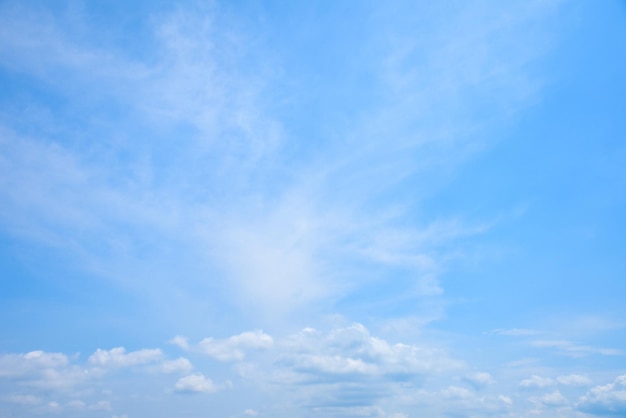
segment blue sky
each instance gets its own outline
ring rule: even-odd
[[[184,1],[72,2],[0,1],[0,317],[0,417],[313,417],[584,417],[626,416],[626,4],[609,0],[386,2]]]

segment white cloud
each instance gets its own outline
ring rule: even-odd
[[[581,411],[596,415],[605,416],[626,416],[626,375],[621,375],[612,383],[600,386],[596,386],[591,389],[583,396],[582,396],[577,404],[577,408]]]
[[[395,88],[399,79],[406,80],[388,101],[400,105],[390,110],[385,103],[339,136],[359,139],[357,146],[328,146],[321,154],[329,157],[310,163],[308,155],[295,163],[281,159],[282,130],[264,102],[263,89],[268,80],[260,64],[252,77],[238,61],[260,56],[246,41],[220,32],[213,23],[214,9],[181,10],[152,17],[154,60],[142,61],[116,49],[107,50],[88,42],[88,37],[73,38],[68,29],[77,22],[57,21],[44,13],[32,13],[30,20],[12,12],[3,19],[6,51],[15,69],[39,79],[51,71],[74,83],[67,101],[82,104],[88,91],[110,105],[123,106],[147,130],[144,141],[117,139],[121,131],[118,118],[96,117],[99,125],[82,127],[84,136],[97,138],[113,154],[124,153],[125,161],[95,161],[83,150],[71,147],[72,140],[55,142],[44,128],[31,138],[10,140],[2,150],[9,162],[0,173],[14,187],[2,189],[3,225],[14,232],[59,248],[80,261],[88,271],[122,282],[146,298],[146,290],[169,297],[168,287],[185,287],[169,280],[176,275],[172,268],[161,275],[168,286],[146,286],[155,278],[145,266],[162,263],[157,253],[147,264],[131,256],[147,240],[166,252],[169,246],[201,253],[189,281],[202,282],[207,253],[211,264],[227,272],[228,279],[216,286],[227,288],[251,310],[280,317],[322,298],[335,297],[366,284],[355,271],[345,272],[353,259],[411,272],[406,288],[416,297],[436,297],[444,293],[438,278],[444,262],[444,245],[466,235],[482,233],[484,226],[468,227],[457,221],[437,221],[425,226],[405,225],[406,212],[396,209],[407,202],[373,211],[362,209],[381,193],[415,173],[421,163],[442,158],[419,147],[424,141],[434,143],[451,124],[438,122],[415,135],[413,123],[416,107],[427,110],[432,102],[456,104],[465,89],[474,92],[474,83],[518,82],[524,60],[515,55],[514,64],[493,74],[491,64],[500,48],[485,37],[489,32],[510,32],[494,22],[507,13],[499,8],[492,13],[498,19],[485,19],[475,39],[490,52],[479,56],[469,55],[454,37],[445,36],[446,47],[433,49],[425,68],[443,79],[413,78],[415,45],[400,59],[387,59],[387,51],[369,64],[382,71],[381,82]],[[173,129],[183,125],[193,132],[176,141],[161,141],[163,126]],[[265,180],[288,170],[293,181],[266,189]],[[54,118],[54,129],[71,129],[77,118]],[[473,78],[457,68],[458,59],[473,64]],[[125,247],[106,255],[97,251],[111,243]],[[155,178],[175,179],[163,187],[155,185]],[[492,92],[508,97],[512,89],[498,88]],[[66,91],[66,84],[48,80],[55,88]],[[389,280],[392,275],[378,274],[370,280]],[[164,157],[157,165],[144,156]],[[389,55],[396,56],[396,45],[389,45]],[[167,143],[176,143],[171,159]],[[172,162],[186,170],[171,171]],[[449,29],[446,18],[437,25]],[[448,91],[450,81],[459,87]],[[474,13],[465,7],[459,14]],[[100,132],[103,124],[112,132]],[[222,194],[225,183],[231,191]],[[198,297],[186,288],[191,299]]]
[[[221,340],[208,337],[200,341],[197,345],[190,347],[186,340],[181,337],[177,337],[173,340],[182,348],[190,349],[197,351],[221,361],[239,361],[244,359],[246,350],[260,350],[272,348],[274,342],[272,337],[260,330],[246,332]]]
[[[70,363],[66,355],[59,353],[48,353],[41,351],[33,351],[25,354],[5,354],[0,356],[0,377],[9,377],[22,375],[30,371],[45,369],[56,369],[65,367]]]
[[[23,354],[6,354],[0,355],[0,378],[21,379],[26,385],[36,387],[54,389],[73,386],[87,378],[86,371],[74,365],[70,364],[69,358],[65,355],[60,353],[50,353],[38,350]]]
[[[531,402],[532,401],[536,403],[540,403],[545,406],[556,407],[567,405],[570,402],[557,390],[537,398],[531,398]]]
[[[539,331],[531,329],[517,328],[513,328],[511,329],[495,329],[491,331],[493,334],[509,336],[518,337],[535,335],[540,333]]]
[[[276,363],[279,367],[277,372],[281,379],[289,379],[284,383],[318,383],[340,381],[359,381],[368,376],[383,380],[397,381],[410,380],[425,374],[429,375],[452,370],[461,367],[461,363],[448,357],[444,351],[399,343],[392,344],[382,339],[372,336],[363,325],[357,323],[347,327],[335,329],[326,334],[307,327],[299,333],[289,337],[282,343],[280,355]]]
[[[611,348],[600,348],[579,344],[566,340],[537,340],[531,342],[531,345],[535,347],[556,349],[558,353],[574,357],[581,357],[593,354],[598,354],[610,356],[621,355],[625,354],[624,350]]]
[[[536,375],[534,375],[529,378],[521,381],[519,386],[522,388],[543,388],[551,386],[555,384],[553,379],[541,377]]]
[[[190,375],[180,378],[175,385],[175,391],[183,393],[209,393],[214,392],[218,390],[218,388],[211,380],[207,378],[201,373]]]
[[[97,349],[97,351],[89,357],[89,363],[100,367],[127,367],[155,362],[161,360],[163,356],[161,349],[143,349],[127,353],[124,347],[118,347],[110,350]]]
[[[168,341],[172,344],[176,345],[181,348],[185,350],[189,350],[189,345],[188,340],[186,337],[180,336],[176,336],[172,340]]]
[[[160,366],[160,370],[165,373],[182,373],[192,371],[193,367],[191,363],[188,359],[182,357],[175,360],[168,361],[164,361]]]
[[[513,403],[513,399],[512,401],[511,397],[503,395],[499,395],[498,398],[499,400],[507,405],[512,405]]]
[[[589,385],[592,381],[587,377],[582,375],[574,374],[566,375],[557,377],[557,382],[563,385],[574,386],[582,386]]]

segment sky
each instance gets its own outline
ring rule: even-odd
[[[166,1],[0,0],[0,417],[365,417],[388,418],[431,417],[625,417],[626,409],[626,2],[615,0],[282,1]]]

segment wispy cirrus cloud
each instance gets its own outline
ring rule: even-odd
[[[566,340],[536,340],[529,342],[532,347],[554,349],[560,354],[576,357],[580,357],[595,354],[610,356],[624,355],[625,353],[623,350],[614,348],[602,348],[579,344]]]
[[[407,37],[384,26],[394,40],[377,51],[378,58],[368,63],[379,71],[377,82],[386,87],[386,104],[368,110],[338,135],[347,140],[329,143],[310,156],[288,154],[299,133],[285,131],[278,113],[267,102],[266,85],[278,82],[247,34],[225,31],[218,7],[176,8],[158,14],[140,30],[155,48],[149,56],[131,56],[122,46],[103,43],[95,47],[89,41],[89,28],[75,24],[81,17],[30,10],[24,6],[4,6],[7,10],[1,40],[4,55],[19,51],[11,61],[10,70],[46,80],[50,89],[77,105],[102,101],[132,117],[111,117],[104,110],[97,119],[86,118],[80,135],[70,130],[69,116],[55,108],[54,129],[63,129],[62,141],[50,125],[41,125],[34,135],[23,136],[24,126],[5,117],[3,178],[18,187],[3,187],[3,225],[17,235],[34,237],[78,256],[87,269],[128,285],[124,278],[132,271],[135,290],[146,289],[143,278],[156,276],[128,255],[150,247],[157,253],[180,252],[191,267],[189,280],[201,285],[221,287],[241,300],[238,305],[284,318],[284,313],[322,299],[340,299],[356,289],[389,279],[382,269],[396,269],[411,277],[404,286],[417,297],[438,297],[444,292],[438,278],[451,251],[446,247],[461,237],[485,232],[485,224],[469,225],[454,219],[408,225],[403,207],[415,204],[421,194],[386,205],[373,204],[384,191],[400,185],[408,177],[456,164],[461,142],[473,148],[468,132],[449,132],[447,121],[429,117],[428,109],[473,98],[476,85],[487,88],[511,84],[509,89],[499,89],[502,100],[522,104],[529,94],[513,94],[513,85],[534,84],[523,72],[523,65],[534,57],[531,49],[491,70],[507,42],[517,45],[517,25],[500,25],[502,9],[476,17],[470,7],[456,11],[457,23],[469,26],[468,15],[481,19],[468,37],[457,37],[445,21],[436,22],[431,38],[446,34],[423,62],[416,62],[419,45],[397,41]],[[168,293],[191,293],[166,278],[174,270],[160,262],[158,255],[152,261],[161,271],[159,288]],[[547,13],[537,4],[519,6],[518,24]],[[89,88],[62,90],[52,72]],[[240,69],[244,60],[257,60],[257,74]],[[470,54],[465,41],[480,46],[481,54]],[[211,284],[202,284],[202,277],[217,271]],[[370,263],[379,270],[354,268],[361,262]],[[420,108],[427,113],[416,118]],[[104,247],[108,254],[93,250]],[[424,75],[437,74],[431,81]]]

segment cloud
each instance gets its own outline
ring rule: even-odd
[[[180,378],[175,385],[175,391],[182,393],[211,393],[216,391],[219,389],[211,380],[207,378],[201,373],[190,375]]]
[[[127,367],[157,362],[163,358],[163,352],[159,349],[144,349],[126,353],[125,347],[118,347],[110,350],[97,349],[95,353],[90,356],[88,360],[90,364],[101,367]]]
[[[0,377],[10,377],[22,375],[32,370],[45,369],[52,369],[63,368],[69,364],[69,359],[64,354],[58,353],[49,353],[39,350],[29,352],[25,354],[5,354],[0,357]]]
[[[246,332],[221,340],[208,337],[202,340],[194,346],[189,345],[186,338],[180,336],[173,339],[172,342],[182,348],[199,352],[221,361],[240,361],[244,359],[246,350],[260,350],[269,349],[273,346],[274,342],[272,337],[260,330]]]
[[[553,407],[557,407],[566,405],[570,402],[557,390],[553,392],[549,393],[537,398],[530,398],[531,402],[539,403],[546,406]]]
[[[163,362],[160,366],[161,371],[168,374],[173,373],[182,373],[192,371],[193,367],[191,363],[188,359],[182,357],[175,360],[167,361]]]
[[[494,334],[508,336],[518,337],[535,335],[540,333],[539,331],[531,329],[515,328],[510,329],[495,329],[490,333]]]
[[[358,382],[367,377],[374,378],[378,380],[403,381],[418,379],[425,374],[433,374],[456,369],[463,364],[448,357],[444,351],[399,343],[391,344],[384,340],[370,335],[369,331],[361,324],[356,323],[348,327],[335,329],[327,333],[320,332],[311,328],[305,328],[299,333],[288,337],[282,345],[283,352],[276,362],[281,379],[288,378],[287,382],[308,384],[341,381],[353,381]]]
[[[27,85],[29,81],[44,92],[54,100],[35,100],[22,107],[50,113],[47,122],[19,109],[11,96],[0,112],[0,227],[26,241],[53,247],[89,273],[134,291],[139,306],[149,298],[167,306],[171,322],[206,326],[205,316],[180,313],[196,305],[211,307],[227,329],[245,329],[245,317],[258,326],[292,330],[305,319],[359,305],[361,317],[427,309],[437,313],[424,318],[444,318],[445,281],[440,280],[451,260],[465,255],[459,240],[486,232],[494,222],[467,222],[461,213],[429,223],[423,201],[467,158],[485,145],[491,119],[499,126],[517,108],[530,103],[540,83],[529,63],[551,36],[539,23],[552,2],[524,1],[484,8],[470,2],[426,21],[430,27],[420,34],[400,29],[420,27],[422,13],[397,6],[388,24],[371,21],[382,46],[360,61],[383,99],[353,114],[329,101],[305,102],[288,86],[309,84],[310,79],[282,75],[293,61],[266,68],[273,52],[259,37],[235,31],[248,25],[221,21],[218,8],[177,7],[172,13],[151,13],[144,35],[153,48],[140,54],[90,38],[91,19],[61,17],[21,6],[0,15],[0,50],[2,66]],[[326,331],[309,328],[285,338],[258,330],[223,338],[206,338],[194,344],[179,336],[171,341],[180,348],[232,363],[263,390],[288,393],[292,405],[337,415],[387,416],[378,405],[400,397],[406,404],[425,402],[417,388],[432,384],[433,397],[470,400],[495,396],[490,373],[473,373],[445,350],[410,333],[409,340],[375,336],[359,323]],[[138,372],[181,373],[185,376],[148,377],[179,392],[212,392],[220,388],[183,358],[169,360],[159,348],[133,351],[98,349],[83,366],[64,354],[39,352],[0,356],[0,376],[18,388],[43,385],[68,388],[95,379],[113,379],[93,371],[134,367]],[[561,341],[535,341],[534,345],[571,354],[618,354],[619,350],[589,347]],[[299,128],[298,117],[311,117],[334,132],[309,133],[309,127]],[[554,379],[533,376],[519,383],[522,389],[552,387]],[[538,331],[515,328],[494,330],[494,335],[534,336]],[[36,395],[13,399],[70,406],[69,402]],[[586,385],[577,374],[555,378],[560,385]],[[324,125],[330,112],[348,121],[342,127]],[[559,391],[538,398],[541,404],[559,405]],[[498,403],[510,405],[513,398],[501,394]],[[367,303],[383,304],[390,309],[368,309]],[[333,86],[316,84],[316,94]],[[372,15],[385,11],[372,3]],[[464,383],[450,387],[456,376]]]
[[[532,96],[534,82],[524,68],[535,50],[516,36],[524,23],[546,15],[544,8],[519,4],[497,8],[478,16],[472,6],[454,12],[459,26],[439,18],[418,46],[413,37],[384,22],[380,30],[395,35],[368,62],[377,85],[389,94],[335,134],[340,140],[314,138],[319,151],[297,153],[303,132],[284,132],[274,94],[298,100],[277,78],[271,51],[255,34],[223,30],[219,8],[187,4],[152,16],[140,29],[152,48],[148,56],[130,53],[124,46],[92,41],[91,26],[44,9],[10,8],[3,15],[2,49],[13,70],[45,83],[52,92],[65,98],[52,104],[42,101],[35,104],[51,114],[50,121],[31,128],[33,118],[6,118],[6,131],[14,135],[1,143],[5,164],[0,164],[0,177],[13,186],[0,189],[2,226],[17,236],[57,248],[89,272],[134,290],[140,298],[162,299],[179,293],[196,302],[219,292],[238,300],[238,308],[250,315],[289,318],[290,311],[316,308],[315,301],[335,301],[364,288],[392,281],[411,298],[440,297],[445,292],[439,280],[450,254],[459,254],[449,245],[464,237],[484,233],[490,222],[468,225],[456,218],[427,222],[408,215],[408,208],[417,205],[437,172],[448,172],[482,140],[468,135],[479,123],[465,121],[463,108],[482,90],[499,98],[489,113],[518,106]],[[178,273],[160,255],[188,257],[188,281],[171,280]],[[415,191],[386,204],[379,199],[412,177]],[[95,102],[105,110],[82,117],[75,113]],[[473,44],[480,46],[481,54],[470,53]],[[206,270],[216,273],[208,286]],[[436,116],[449,113],[454,122]],[[135,254],[153,254],[147,261]],[[81,138],[94,138],[87,146]],[[32,135],[21,135],[25,126]],[[411,20],[408,13],[396,17]]]
[[[69,356],[62,353],[51,353],[40,350],[32,351],[24,354],[12,353],[0,355],[0,386],[4,394],[0,398],[0,416],[7,411],[4,407],[20,416],[31,416],[52,413],[76,414],[79,410],[82,416],[89,416],[88,411],[114,411],[110,400],[100,398],[101,395],[108,396],[115,393],[108,388],[119,389],[118,382],[112,371],[130,367],[136,367],[134,375],[140,379],[150,379],[158,387],[166,388],[172,384],[169,374],[178,373],[189,373],[193,368],[189,360],[182,358],[169,360],[160,349],[144,349],[128,352],[121,347],[108,350],[97,349],[86,361],[81,361],[78,355]]]
[[[581,411],[592,414],[602,416],[613,416],[617,417],[626,416],[626,375],[621,375],[612,383],[600,386],[596,386],[591,389],[583,396],[582,396],[577,404],[577,408]]]
[[[583,357],[592,354],[597,354],[609,356],[624,355],[624,351],[620,349],[608,348],[600,348],[584,345],[577,344],[567,340],[537,340],[529,342],[532,346],[540,348],[551,348],[556,350],[560,354],[567,355],[573,357]]]
[[[582,375],[574,374],[569,375],[565,375],[557,377],[557,382],[563,385],[572,386],[584,386],[589,385],[592,381],[587,377]]]
[[[181,336],[177,336],[168,342],[175,345],[185,350],[189,350],[189,346],[188,339],[185,337]]]
[[[522,388],[528,389],[531,388],[543,388],[551,386],[555,384],[554,380],[550,378],[546,378],[534,375],[529,378],[522,380],[519,385]]]
[[[79,367],[71,364],[69,358],[65,355],[61,353],[50,353],[39,350],[29,352],[25,354],[4,354],[0,355],[0,378],[10,379],[32,387],[51,389],[69,388],[88,378],[86,371]]]

